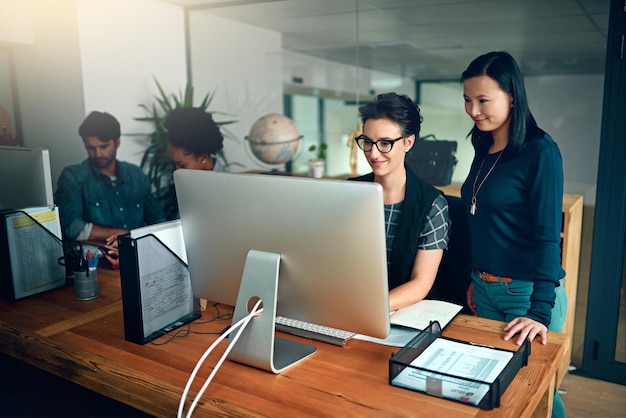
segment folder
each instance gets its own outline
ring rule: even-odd
[[[157,225],[148,229],[134,230],[118,238],[120,257],[120,269],[125,337],[127,341],[143,345],[180,327],[200,317],[200,309],[198,299],[193,296],[188,268],[184,259],[184,251],[170,243],[166,244],[161,238],[165,239],[163,234],[177,235],[180,224],[175,221]]]
[[[59,259],[64,255],[58,207],[33,207],[16,210],[0,210],[2,217],[0,224],[0,290],[3,298],[13,301],[56,288],[64,286],[66,282],[66,268],[59,263]]]
[[[517,351],[511,351],[441,336],[441,327],[437,321],[432,321],[429,327],[421,332],[397,353],[392,356],[389,363],[389,384],[416,391],[489,410],[500,406],[500,398],[522,367],[527,365],[530,354],[530,342],[528,338]]]

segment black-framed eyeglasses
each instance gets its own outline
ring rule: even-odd
[[[359,148],[366,152],[370,152],[375,144],[377,148],[381,153],[388,153],[392,150],[394,143],[404,138],[403,136],[395,139],[381,139],[377,141],[374,141],[364,135],[361,135],[357,137],[356,136],[355,140]]]

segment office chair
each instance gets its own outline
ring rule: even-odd
[[[472,313],[467,306],[466,297],[466,291],[471,281],[471,251],[469,235],[469,228],[467,216],[467,212],[459,197],[446,195],[445,197],[448,202],[451,225],[449,231],[449,237],[448,248],[445,252],[441,262],[435,281],[433,296],[434,294],[440,299],[456,303],[464,307],[462,313]]]

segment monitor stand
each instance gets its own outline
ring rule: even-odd
[[[315,346],[275,337],[275,322],[278,287],[279,270],[281,254],[250,250],[247,256],[232,321],[233,325],[247,316],[254,305],[255,298],[261,299],[263,308],[262,312],[252,319],[233,347],[229,357],[232,360],[274,373],[279,373],[303,360],[313,354],[316,350]],[[234,331],[229,338],[230,346],[237,331]]]

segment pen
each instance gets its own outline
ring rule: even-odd
[[[86,259],[87,265],[89,270],[95,270],[97,267],[98,263],[98,259],[97,257],[93,257],[91,252],[92,251],[88,250],[86,255]]]

